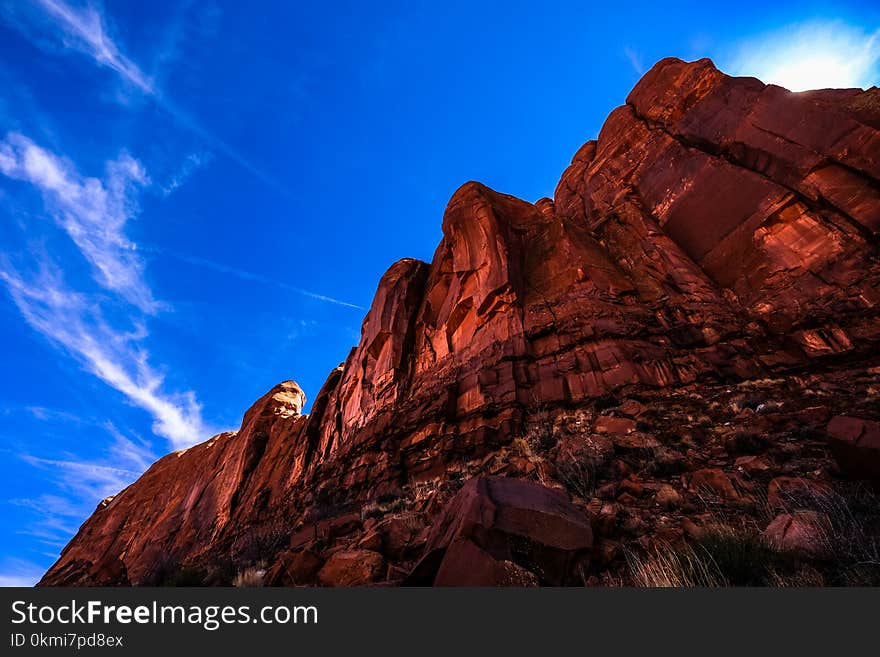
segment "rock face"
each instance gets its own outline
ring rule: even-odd
[[[609,116],[598,137],[578,150],[551,198],[531,204],[470,181],[454,193],[443,216],[443,236],[431,263],[401,259],[382,278],[356,346],[320,389],[309,417],[301,415],[305,397],[292,381],[278,385],[246,412],[241,428],[159,460],[136,483],[99,506],[42,580],[42,584],[160,584],[184,567],[201,568],[209,582],[230,567],[261,560],[280,584],[288,562],[312,584],[403,582],[414,568],[433,583],[567,583],[590,574],[570,561],[591,546],[591,535],[561,498],[572,494],[602,534],[594,563],[613,562],[620,540],[682,532],[643,510],[654,504],[678,508],[705,491],[740,509],[775,473],[776,453],[798,428],[818,427],[853,403],[853,395],[872,396],[880,369],[865,369],[880,343],[878,237],[880,226],[880,90],[825,90],[795,94],[750,78],[728,78],[705,59],[691,63],[666,58],[654,66]],[[470,476],[499,474],[542,482],[525,484],[490,478],[466,483],[444,512],[444,505]],[[541,549],[526,560],[511,545],[512,537],[526,538]],[[567,454],[586,454],[573,470],[556,456],[563,443]],[[768,397],[758,405],[736,393],[741,384]],[[774,440],[755,442],[730,434],[737,426]],[[828,462],[825,451],[819,461],[804,457],[804,472]]]

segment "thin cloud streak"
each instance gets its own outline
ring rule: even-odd
[[[640,55],[630,46],[624,46],[624,55],[634,70],[639,76],[644,75],[646,70],[642,62]]]
[[[87,478],[103,482],[112,481],[112,494],[119,491],[119,482],[125,479],[132,480],[140,476],[140,472],[109,466],[97,465],[93,463],[40,458],[29,455],[23,455],[22,459],[29,464],[37,466],[45,466],[60,469],[72,470],[76,477]]]
[[[300,288],[257,273],[231,267],[209,260],[153,246],[138,245],[139,249],[144,252],[173,258],[192,265],[209,269],[245,280],[256,282],[261,284],[275,286],[314,299],[362,311],[367,310],[362,306],[332,297]]]
[[[173,174],[165,184],[161,186],[161,194],[166,197],[172,194],[177,190],[200,168],[206,165],[213,157],[213,153],[209,151],[202,153],[191,153],[184,159],[182,164],[177,172]]]
[[[141,92],[154,99],[157,105],[179,124],[205,141],[215,150],[225,155],[260,180],[285,196],[291,196],[290,190],[242,155],[233,147],[206,128],[169,98],[143,71],[134,61],[127,57],[109,35],[106,16],[94,7],[75,8],[61,0],[38,0],[37,4],[60,32],[65,46],[91,57],[97,64],[110,68]]]
[[[60,409],[50,408],[43,406],[26,406],[22,409],[36,419],[45,422],[62,422],[79,425],[88,423],[86,420],[72,413]]]
[[[153,83],[141,70],[138,66],[124,55],[107,33],[106,23],[101,13],[93,7],[85,7],[78,11],[65,3],[57,0],[37,0],[37,4],[41,6],[48,16],[57,22],[67,36],[64,44],[89,55],[97,62],[112,69],[143,92],[152,95],[156,93]]]
[[[34,570],[32,574],[22,574],[20,570],[12,573],[0,573],[0,587],[4,588],[11,587],[19,588],[26,587],[32,587],[38,582],[43,572]]]
[[[12,179],[29,183],[40,191],[47,209],[55,221],[68,235],[95,270],[97,281],[105,288],[117,293],[144,312],[153,314],[160,308],[143,279],[143,266],[125,232],[126,223],[138,211],[133,195],[135,190],[149,182],[145,172],[139,162],[125,154],[107,164],[105,181],[79,175],[73,166],[63,158],[39,146],[23,134],[11,132],[0,143],[0,173]]]
[[[185,128],[189,130],[208,143],[212,149],[220,152],[267,185],[288,198],[292,195],[289,189],[241,155],[237,150],[198,123],[194,118],[171,102],[167,97],[158,93],[153,95],[158,105],[170,115],[176,121]]]
[[[31,562],[22,559],[14,558],[7,558],[0,565],[0,587],[30,587],[36,584],[43,575],[44,569]]]
[[[149,336],[139,314],[123,313],[118,323],[128,327],[122,331],[106,319],[102,297],[90,297],[70,288],[65,282],[63,272],[42,249],[32,246],[30,254],[36,265],[36,274],[23,276],[7,258],[0,259],[0,278],[6,283],[10,296],[28,324],[79,362],[84,369],[124,395],[129,402],[153,415],[153,432],[168,439],[175,449],[191,445],[209,436],[209,430],[201,419],[201,408],[191,391],[174,395],[162,392],[163,376],[149,364],[149,355],[142,343]],[[136,250],[136,245],[125,236],[125,225],[137,210],[134,190],[149,183],[146,174],[137,161],[125,154],[107,164],[107,174],[104,180],[81,177],[71,162],[38,146],[22,134],[10,133],[0,144],[0,174],[29,183],[42,194],[45,206],[56,222],[70,237],[93,268],[97,282],[120,297],[142,313],[153,314],[164,306],[155,300],[143,276],[144,264]]]
[[[109,451],[111,457],[117,462],[127,464],[128,469],[124,472],[135,472],[138,476],[148,469],[157,459],[150,443],[136,434],[132,439],[126,436],[110,421],[103,423],[104,429],[114,438],[114,442]]]
[[[45,458],[29,453],[20,453],[19,458],[28,465],[48,473],[48,478],[57,488],[57,494],[44,494],[31,498],[12,499],[9,503],[32,512],[36,518],[19,532],[29,536],[52,549],[59,550],[67,543],[84,517],[88,515],[100,501],[117,494],[140,476],[155,459],[149,444],[138,438],[128,438],[109,423],[103,427],[115,438],[105,458],[98,460],[80,460],[73,456],[65,458]]]
[[[53,268],[47,257],[43,257],[40,272],[33,280],[26,280],[7,263],[0,262],[0,277],[6,284],[13,301],[28,324],[79,362],[84,369],[124,395],[130,403],[150,413],[153,418],[152,432],[168,439],[177,450],[207,438],[210,433],[201,418],[201,408],[192,391],[174,395],[161,391],[165,378],[149,364],[149,354],[140,344],[148,336],[145,327],[135,322],[127,332],[117,329],[106,320],[98,302],[65,286],[58,268]]]

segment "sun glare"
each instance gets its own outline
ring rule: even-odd
[[[869,87],[878,84],[878,62],[880,58],[880,30],[871,34],[840,23],[829,23],[790,27],[742,44],[729,70],[736,75],[754,76],[765,82],[782,86],[793,91],[827,88]]]

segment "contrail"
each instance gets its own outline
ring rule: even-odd
[[[229,158],[254,176],[286,197],[291,197],[292,193],[289,189],[252,163],[231,146],[205,128],[192,117],[175,105],[160,92],[156,91],[151,94],[158,107],[166,112],[172,119],[204,140],[213,148]]]
[[[153,246],[139,244],[136,250],[161,256],[167,256],[192,265],[206,268],[242,279],[276,287],[318,300],[362,311],[367,310],[362,306],[294,286],[279,280],[273,279],[260,274],[232,267],[202,258]]]
[[[65,44],[70,48],[74,48],[90,56],[97,64],[108,67],[155,101],[156,105],[178,123],[195,134],[250,173],[285,196],[292,196],[290,190],[244,157],[234,148],[204,127],[193,117],[179,107],[165,95],[134,61],[128,58],[107,32],[105,16],[96,8],[88,7],[78,10],[68,5],[62,0],[36,0],[38,4],[63,32],[73,37],[73,44]]]

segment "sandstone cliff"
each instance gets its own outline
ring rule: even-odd
[[[584,143],[559,181],[554,197],[529,203],[470,182],[452,196],[443,217],[443,237],[430,264],[405,258],[382,277],[356,346],[319,391],[310,416],[301,415],[304,394],[293,381],[279,384],[246,412],[240,429],[157,461],[136,483],[100,504],[40,583],[49,585],[167,583],[184,571],[203,583],[227,583],[248,565],[273,584],[458,583],[612,583],[623,567],[623,550],[692,535],[706,514],[702,499],[739,516],[757,516],[757,503],[788,479],[829,483],[841,474],[826,445],[823,427],[834,414],[877,417],[880,281],[880,89],[792,92],[748,78],[727,77],[706,60],[689,63],[667,58],[655,65],[607,120],[597,140]]]

